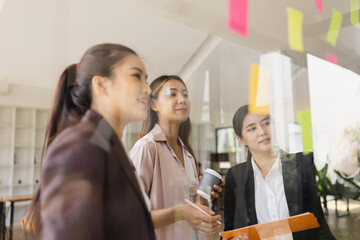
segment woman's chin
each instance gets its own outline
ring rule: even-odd
[[[257,148],[257,152],[267,153],[271,153],[273,149],[272,148],[270,143],[269,145],[263,146],[261,146]]]

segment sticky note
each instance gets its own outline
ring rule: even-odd
[[[360,28],[359,21],[359,0],[351,0],[351,23],[358,28]]]
[[[336,56],[329,53],[327,53],[326,56],[327,61],[332,62],[330,63],[338,64],[338,58]]]
[[[337,42],[338,36],[340,30],[343,17],[341,13],[339,12],[334,8],[333,9],[333,14],[329,29],[327,36],[327,41],[335,47]]]
[[[229,4],[228,23],[228,27],[232,30],[246,37],[247,36],[248,12],[248,0],[229,0]]]
[[[288,40],[289,48],[295,51],[303,52],[304,50],[303,43],[302,24],[303,20],[303,16],[302,12],[292,8],[287,8],[288,22]]]
[[[269,92],[270,86],[269,88],[270,80],[270,69],[262,65],[260,65],[259,68],[258,78],[257,85],[256,102],[256,106],[268,106],[270,102],[270,90]]]
[[[297,113],[297,117],[300,125],[302,129],[303,146],[304,150],[304,154],[306,154],[310,152],[313,148],[312,132],[311,119],[311,114],[310,109],[305,109],[307,110],[300,111]]]
[[[315,5],[317,9],[321,12],[322,12],[322,0],[315,0]]]
[[[258,83],[260,68],[258,64],[253,63],[250,67],[250,72],[249,91],[249,112],[258,114],[269,115],[269,107],[268,105],[264,105],[258,106],[257,103],[257,98],[259,98],[263,96],[258,96]]]

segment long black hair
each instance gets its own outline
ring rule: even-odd
[[[196,157],[190,143],[191,129],[191,123],[190,116],[187,120],[181,123],[179,129],[179,136],[182,141],[187,149],[194,158],[198,174],[199,172],[199,168]],[[179,76],[175,75],[162,75],[151,82],[150,87],[152,91],[151,96],[152,99],[157,99],[160,91],[162,87],[167,81],[172,80],[176,80],[182,83],[186,87],[184,82]],[[158,123],[158,116],[156,112],[149,107],[147,119],[143,121],[142,128],[139,136],[139,140],[141,138],[152,130],[156,123]]]
[[[241,138],[243,138],[242,131],[243,127],[243,123],[246,116],[249,112],[248,107],[248,105],[243,105],[238,109],[234,115],[233,120],[233,127],[236,134],[238,136]],[[252,156],[252,155],[249,149],[247,149],[247,161],[250,161]]]

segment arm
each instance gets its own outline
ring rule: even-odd
[[[155,230],[156,229],[161,228],[171,224],[177,221],[182,220],[181,213],[181,205],[178,205],[176,206],[163,209],[153,210],[151,211],[151,215]]]
[[[184,205],[177,205],[172,207],[160,209],[152,210],[151,213],[153,224],[156,229],[164,227],[180,220],[186,220],[191,227],[196,228],[206,234],[216,231],[214,230],[220,226],[215,222],[222,218],[218,215],[216,216],[207,216],[197,210],[186,204]],[[130,152],[130,158],[144,184],[146,192],[150,197],[154,171],[153,173],[156,155],[156,148],[151,141],[147,141],[147,139],[143,139],[137,142]],[[215,213],[209,208],[199,204],[198,206],[202,208],[210,214],[212,215]],[[203,219],[206,223],[206,227],[202,226]]]
[[[130,159],[132,162],[135,168],[138,175],[141,179],[145,189],[146,194],[150,197],[150,191],[153,180],[153,173],[155,157],[155,146],[151,145],[153,144],[149,142],[144,142],[141,140],[139,140],[130,151],[129,154]]]
[[[107,160],[102,151],[88,143],[70,141],[63,144],[53,143],[49,149],[45,159],[42,173],[41,198],[41,216],[43,225],[42,234],[42,239],[101,239],[105,237],[103,225],[103,206],[104,162]]]
[[[201,212],[191,206],[187,204],[180,205],[175,205],[177,206],[161,209],[151,211],[152,220],[154,225],[155,229],[164,227],[171,224],[181,220],[185,220],[193,229],[197,229],[204,234],[214,234],[219,226],[215,221],[221,221],[220,215],[213,215],[215,214],[209,207],[198,204],[197,205],[208,213],[213,216],[207,216]],[[201,223],[204,221],[204,225]]]
[[[236,186],[235,185],[232,168],[230,168],[228,172],[226,177],[226,181],[224,197],[224,214],[225,228],[224,230],[226,231],[234,229],[234,220],[235,204],[235,200],[236,202],[234,191]]]

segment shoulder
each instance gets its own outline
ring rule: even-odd
[[[250,165],[249,162],[245,162],[238,164],[232,167],[228,170],[226,178],[230,180],[236,176],[245,176],[245,174],[248,170]]]
[[[302,169],[306,170],[310,168],[315,168],[314,161],[313,153],[304,154],[303,152],[299,152],[301,153],[296,153],[296,160],[297,166],[301,168]]]
[[[242,172],[248,169],[249,163],[250,162],[245,161],[247,162],[243,162],[234,166],[229,169],[229,172],[235,173]]]
[[[302,152],[300,153],[298,153],[296,154],[297,158],[298,159],[304,162],[309,163],[314,163],[314,156],[312,152],[306,154]]]
[[[302,152],[294,153],[288,153],[282,150],[280,150],[281,161],[284,163],[285,162],[287,162],[295,164],[295,162],[298,167],[300,166],[303,167],[303,166],[314,165],[314,160],[313,153],[311,152],[306,154]]]
[[[98,147],[93,143],[97,142],[97,138],[94,134],[95,126],[90,122],[80,122],[79,124],[67,128],[58,135],[50,145],[46,151],[43,165],[44,167],[56,165],[71,164],[76,164],[76,162],[86,161],[90,163],[92,158],[93,160],[98,155],[104,155],[106,151]]]
[[[136,154],[141,151],[147,151],[152,153],[156,151],[156,146],[157,144],[153,137],[149,134],[148,134],[144,136],[135,143],[133,147],[130,151],[130,155]]]

